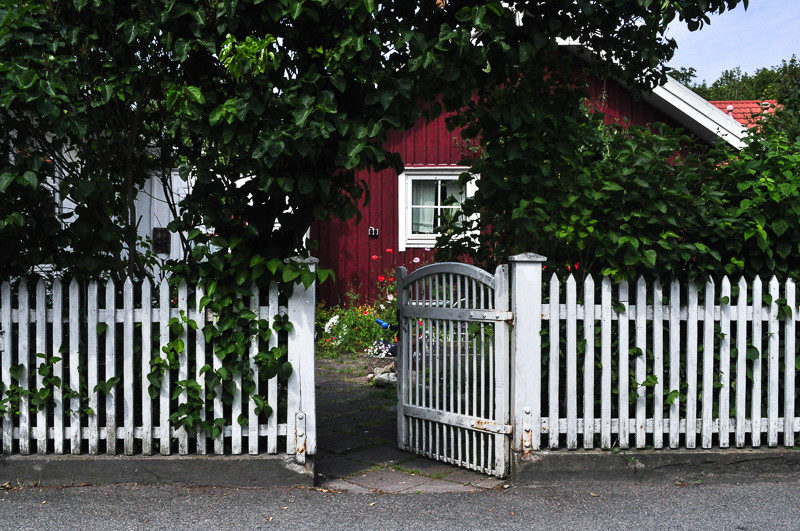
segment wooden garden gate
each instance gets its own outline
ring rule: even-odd
[[[508,265],[499,266],[494,275],[474,266],[460,263],[439,263],[423,267],[408,275],[402,266],[397,271],[399,340],[398,359],[398,444],[400,448],[459,466],[502,477],[508,473],[511,426],[509,420],[509,323],[513,317],[509,310],[509,286]]]

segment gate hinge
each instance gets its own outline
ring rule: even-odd
[[[295,461],[299,464],[306,464],[306,418],[304,413],[301,411],[296,414],[295,433],[296,448],[295,453]]]
[[[513,313],[508,311],[479,310],[477,311],[470,311],[469,316],[472,321],[494,322],[509,322],[513,320]]]

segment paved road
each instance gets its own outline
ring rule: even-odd
[[[623,528],[688,528],[787,529],[800,527],[800,479],[799,475],[747,483],[735,483],[749,478],[727,478],[725,483],[691,484],[615,481],[598,482],[580,481],[531,487],[517,487],[468,493],[370,494],[338,493],[296,488],[236,490],[232,489],[125,486],[56,488],[30,488],[0,492],[0,527],[29,529],[102,528],[191,528],[215,526],[238,528],[317,528],[334,529],[375,528],[390,529],[413,528],[449,529],[458,528]]]

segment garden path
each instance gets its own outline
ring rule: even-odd
[[[319,487],[332,490],[364,493],[431,492],[465,492],[501,488],[507,484],[504,480],[465,470],[399,450],[396,443],[396,387],[381,388],[370,386],[366,375],[393,362],[393,358],[371,358],[365,355],[343,355],[335,359],[318,357],[316,366],[317,388],[318,452],[315,462]]]

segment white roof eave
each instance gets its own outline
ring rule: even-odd
[[[723,111],[713,105],[690,89],[674,79],[668,76],[666,84],[656,87],[650,92],[643,94],[643,99],[707,141],[723,140],[736,149],[742,149],[745,144],[744,140],[748,129]]]

